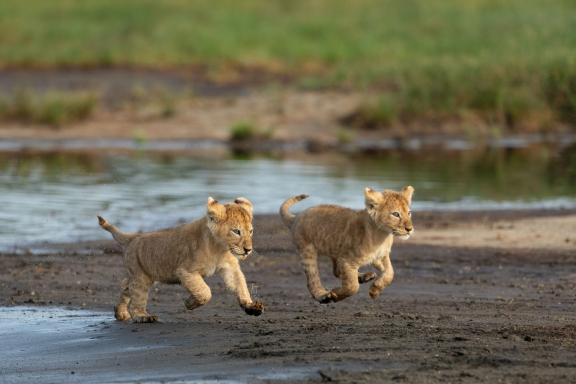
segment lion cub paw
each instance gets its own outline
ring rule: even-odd
[[[116,320],[121,321],[127,321],[131,319],[131,316],[126,307],[118,306],[114,307],[114,312]]]
[[[205,302],[201,302],[192,297],[190,297],[185,300],[184,299],[184,304],[187,310],[193,310],[205,304]]]
[[[326,304],[337,301],[337,296],[333,291],[329,291],[329,292],[319,298],[318,301],[322,304]]]
[[[363,284],[371,281],[375,279],[376,278],[376,274],[373,272],[365,272],[367,273],[360,274],[358,277],[358,282],[361,284]]]
[[[251,304],[242,306],[246,314],[254,316],[260,316],[264,310],[264,306],[262,302],[256,301],[252,303]]]
[[[373,286],[372,286],[369,291],[369,294],[372,299],[377,299],[380,295],[382,291],[383,290],[377,287]]]
[[[158,317],[154,315],[144,315],[140,316],[134,316],[132,319],[133,323],[154,323],[158,321]]]

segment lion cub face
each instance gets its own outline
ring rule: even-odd
[[[246,258],[251,253],[253,248],[252,243],[253,228],[252,224],[253,210],[253,205],[248,199],[240,197],[236,199],[233,203],[223,205],[210,197],[207,204],[208,225],[214,237],[229,249],[232,254],[242,260]]]
[[[365,188],[365,201],[366,209],[371,218],[378,227],[403,239],[408,239],[415,229],[412,224],[410,206],[414,188],[410,186],[406,186],[399,192],[388,190],[381,192],[376,191],[370,188]]]

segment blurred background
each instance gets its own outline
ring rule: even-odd
[[[0,4],[0,197],[0,249],[16,251],[40,250],[47,243],[96,239],[107,237],[97,228],[95,215],[100,213],[126,230],[146,230],[188,221],[201,215],[208,195],[224,200],[243,195],[254,201],[257,214],[274,213],[285,198],[303,192],[313,196],[300,207],[332,201],[361,209],[363,187],[398,188],[408,183],[416,187],[415,210],[559,209],[576,207],[576,3],[569,0],[385,0],[292,0],[196,1],[96,0],[3,0]]]

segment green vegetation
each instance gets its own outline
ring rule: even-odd
[[[576,3],[569,0],[451,0],[439,1],[417,0],[406,1],[390,0],[290,0],[221,0],[216,5],[213,1],[151,0],[87,0],[81,1],[5,0],[0,3],[0,64],[5,65],[51,66],[56,65],[100,66],[104,65],[167,66],[184,66],[192,64],[223,66],[230,65],[303,72],[323,69],[336,80],[385,79],[400,73],[419,73],[427,67],[449,72],[458,68],[469,69],[470,78],[478,74],[472,70],[483,68],[491,70],[546,67],[552,63],[565,62],[573,63],[576,57]]]
[[[243,141],[253,139],[255,135],[256,130],[252,124],[241,122],[242,123],[237,123],[231,127],[230,132],[230,140],[235,141]]]
[[[499,71],[486,69],[473,75],[458,71],[446,72],[442,70],[421,73],[399,78],[394,82],[394,90],[384,91],[377,100],[368,101],[351,114],[343,119],[344,124],[370,130],[387,128],[392,126],[416,123],[425,120],[430,123],[478,121],[491,126],[501,127],[511,131],[547,131],[559,123],[572,124],[576,123],[576,67],[565,66],[549,67],[547,71],[536,71],[532,74],[503,69]]]
[[[96,105],[96,99],[93,95],[89,94],[73,92],[74,93],[51,93],[34,97],[30,93],[22,92],[12,98],[0,99],[0,120],[13,121],[28,124],[42,124],[57,128],[70,123],[86,120],[92,115]]]
[[[248,141],[255,140],[264,140],[271,139],[273,135],[273,130],[265,130],[261,129],[250,123],[246,122],[239,122],[230,127],[230,140],[236,142]]]
[[[292,0],[223,0],[216,3],[206,0],[189,2],[180,0],[85,0],[81,2],[66,0],[5,0],[0,3],[0,66],[126,66],[164,68],[200,68],[215,79],[236,78],[248,70],[274,75],[289,75],[305,86],[341,86],[382,90],[382,100],[363,106],[359,114],[374,127],[427,118],[441,120],[470,116],[488,123],[519,129],[529,126],[544,129],[554,122],[576,122],[576,2],[569,0],[406,0]],[[173,114],[169,106],[164,114]]]

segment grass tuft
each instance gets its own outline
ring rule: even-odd
[[[253,139],[256,135],[256,129],[252,124],[244,122],[240,122],[233,125],[230,130],[230,140],[235,141],[245,141]]]
[[[84,93],[50,93],[42,95],[34,95],[28,92],[20,92],[12,98],[5,98],[0,101],[0,119],[10,121],[27,124],[34,124],[47,125],[56,128],[72,123],[86,120],[92,116],[96,106],[96,99],[93,95]]]
[[[265,130],[257,127],[251,123],[247,122],[239,122],[230,127],[230,141],[237,142],[243,142],[257,140],[269,140],[273,137],[273,132],[271,129]]]

